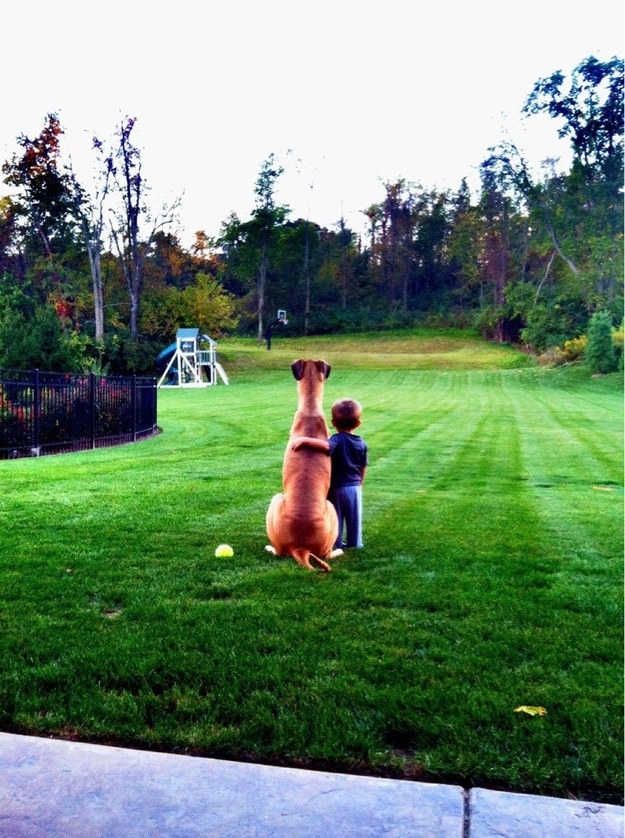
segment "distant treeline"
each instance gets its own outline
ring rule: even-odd
[[[93,143],[93,186],[88,190],[64,160],[63,127],[52,112],[38,137],[19,136],[15,155],[3,165],[4,181],[13,189],[10,197],[0,199],[0,367],[126,373],[154,372],[154,358],[182,326],[193,326],[214,337],[235,333],[258,335],[259,340],[279,309],[288,309],[288,333],[322,333],[391,328],[423,323],[478,326],[487,338],[502,342],[522,342],[535,351],[544,351],[584,335],[594,312],[604,311],[616,328],[623,320],[623,59],[602,62],[590,56],[566,76],[559,72],[536,82],[525,103],[524,114],[549,114],[559,135],[569,141],[572,152],[571,170],[560,171],[557,161],[546,160],[539,174],[531,170],[513,143],[497,146],[481,165],[481,193],[474,199],[464,180],[455,192],[428,191],[402,179],[384,184],[384,200],[363,209],[368,231],[361,239],[341,221],[332,229],[292,217],[287,206],[275,204],[275,185],[283,171],[273,154],[264,161],[254,188],[255,204],[248,222],[230,215],[215,238],[200,230],[192,247],[186,250],[171,231],[180,201],[158,208],[150,207],[140,150],[133,144],[134,119],[123,119],[109,145],[96,138]]]

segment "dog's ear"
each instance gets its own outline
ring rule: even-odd
[[[292,363],[291,367],[293,374],[294,378],[299,382],[302,378],[304,370],[304,360],[297,360]]]
[[[326,361],[321,360],[316,362],[317,370],[323,375],[326,380],[330,377],[331,367]]]

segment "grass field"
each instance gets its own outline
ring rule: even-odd
[[[414,333],[274,341],[271,353],[249,340],[221,341],[217,350],[232,384],[199,390],[159,390],[159,436],[115,449],[0,463],[0,729],[185,753],[622,802],[623,764],[623,403],[621,374],[592,379],[584,368],[542,370],[508,347],[492,347],[465,333]],[[265,552],[264,517],[270,498],[280,487],[281,458],[297,399],[289,365],[295,357],[324,357],[333,365],[324,403],[348,394],[361,400],[370,465],[364,489],[364,549],[334,560],[331,574],[311,573]],[[215,547],[224,541],[234,547],[233,558],[214,558]],[[546,716],[514,711],[521,705],[543,706]]]

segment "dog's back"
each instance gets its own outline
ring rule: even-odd
[[[267,514],[267,532],[274,552],[280,555],[290,555],[306,567],[310,567],[310,557],[323,569],[329,571],[329,566],[321,558],[331,556],[338,529],[336,512],[327,499],[330,482],[331,466],[330,457],[325,453],[302,447],[295,451],[287,444],[283,462],[283,494],[275,496]],[[323,388],[332,368],[324,361],[300,360],[293,363],[292,372],[297,381],[298,405],[289,438],[305,436],[326,440],[329,434],[323,411]]]

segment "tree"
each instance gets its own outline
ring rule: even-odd
[[[348,309],[348,303],[354,305],[356,293],[356,252],[354,244],[354,233],[346,225],[342,216],[337,225],[337,230],[333,237],[333,249],[336,262],[336,275],[335,280],[339,289],[342,309]]]
[[[314,276],[318,265],[319,241],[319,227],[308,221],[298,219],[294,221],[288,220],[274,228],[272,236],[270,286],[267,290],[265,304],[275,310],[283,308],[288,305],[291,315],[296,311],[303,313],[304,333],[308,330],[311,305],[311,296]]]
[[[71,200],[68,178],[60,165],[60,138],[64,133],[57,115],[50,113],[40,134],[34,140],[22,134],[17,141],[23,150],[21,156],[16,154],[10,161],[4,163],[2,169],[6,175],[5,184],[17,187],[23,215],[40,240],[46,258],[52,261],[55,238],[60,239],[59,246],[63,243],[71,226]]]
[[[275,188],[277,179],[281,176],[284,170],[282,166],[277,166],[272,152],[263,163],[255,185],[256,205],[252,213],[252,220],[250,230],[252,237],[256,239],[259,250],[259,261],[257,285],[257,302],[258,336],[259,343],[263,340],[264,334],[263,317],[270,246],[273,229],[282,223],[288,214],[288,207],[275,205]]]
[[[370,223],[371,251],[371,266],[382,292],[387,295],[389,309],[399,304],[404,312],[407,310],[409,281],[414,271],[415,258],[414,235],[418,212],[416,195],[413,188],[402,179],[384,184],[385,198],[379,205],[372,205],[363,211]],[[378,225],[380,232],[376,241]]]
[[[611,318],[608,312],[601,310],[594,313],[589,323],[585,353],[585,360],[592,373],[598,373],[602,374],[616,371],[617,364],[612,335],[612,325]]]
[[[536,83],[525,104],[525,115],[546,113],[559,121],[558,135],[570,141],[574,161],[569,172],[557,172],[555,160],[545,160],[538,178],[513,143],[501,144],[484,164],[502,192],[518,199],[527,217],[525,256],[521,270],[511,272],[508,299],[514,298],[517,312],[525,321],[524,338],[539,349],[581,333],[590,314],[598,308],[608,307],[616,317],[622,314],[623,244],[622,216],[623,148],[623,61],[617,58],[602,64],[591,56],[576,67],[568,80],[560,71]]]
[[[215,275],[218,267],[214,257],[207,247],[199,250],[194,246],[190,252],[181,246],[179,239],[174,233],[162,231],[154,233],[149,257],[146,263],[145,284],[146,289],[163,286],[173,286],[181,290],[195,283],[198,272],[210,273]]]
[[[104,243],[103,238],[105,223],[105,203],[110,192],[113,170],[113,158],[111,153],[105,154],[102,142],[95,137],[93,137],[93,148],[96,153],[99,164],[98,178],[93,195],[88,195],[79,182],[72,168],[70,167],[71,192],[75,215],[78,221],[89,260],[92,282],[96,342],[101,343],[104,339],[104,294],[102,270],[102,252]]]
[[[85,255],[80,246],[73,201],[73,182],[66,166],[62,165],[61,140],[64,132],[56,114],[49,113],[41,133],[32,139],[22,134],[17,141],[22,150],[3,165],[5,183],[16,188],[16,195],[10,199],[2,224],[12,251],[8,263],[15,282],[23,290],[28,289],[39,306],[52,306],[65,332],[75,327],[76,298],[81,295]]]
[[[382,206],[383,276],[391,304],[397,299],[401,300],[402,311],[407,311],[407,298],[408,282],[413,254],[415,214],[414,209],[414,195],[403,179],[393,183],[385,183],[386,196]]]
[[[220,337],[224,332],[236,328],[238,320],[235,314],[235,298],[225,290],[214,277],[200,272],[196,278],[195,284],[185,288],[182,294],[185,310],[188,316],[188,321],[199,328],[202,332],[214,337]]]
[[[525,104],[523,112],[527,114],[545,113],[563,122],[558,130],[559,137],[569,139],[574,156],[574,163],[584,171],[589,180],[594,180],[597,174],[607,181],[622,184],[623,146],[623,121],[624,89],[623,82],[624,60],[615,57],[606,62],[601,62],[592,56],[585,59],[573,70],[567,87],[565,75],[560,71],[537,81]]]
[[[24,261],[20,256],[21,233],[20,226],[20,207],[10,196],[2,196],[0,200],[0,278],[11,274],[15,284],[21,286],[24,280]]]
[[[247,295],[247,301],[254,310],[258,340],[262,342],[264,335],[264,312],[271,259],[275,253],[276,242],[280,228],[289,213],[289,207],[275,204],[275,188],[277,180],[283,172],[283,168],[277,164],[273,153],[263,162],[254,190],[256,196],[255,205],[249,221],[243,223],[234,212],[223,224],[218,242],[223,251],[225,262],[223,277],[224,287],[234,293]]]
[[[365,248],[366,270],[369,281],[372,285],[377,286],[381,285],[381,277],[380,250],[378,246],[378,232],[380,225],[382,212],[380,204],[372,204],[362,211],[368,220],[369,247]]]
[[[616,310],[622,303],[623,255],[623,145],[624,61],[618,57],[602,63],[592,56],[579,63],[568,79],[559,71],[537,82],[524,107],[525,114],[546,113],[560,121],[559,136],[569,140],[573,154],[572,171],[566,176],[556,176],[554,171],[544,185],[527,190],[541,210],[556,250],[578,277],[588,312],[607,304]]]
[[[453,286],[450,276],[449,254],[448,247],[451,230],[449,196],[445,193],[433,191],[415,193],[413,210],[415,229],[414,233],[415,291],[424,300],[427,307],[434,293],[441,299],[446,295],[449,286]]]
[[[472,206],[467,182],[463,179],[457,194],[452,199],[452,211],[449,236],[447,244],[447,253],[451,271],[456,283],[455,294],[462,309],[466,303],[483,304],[483,285],[481,281],[480,260],[480,248],[484,230],[483,220],[477,207]]]
[[[506,300],[506,288],[511,277],[510,264],[510,223],[511,207],[510,198],[506,195],[498,178],[498,173],[489,160],[484,162],[481,167],[482,192],[480,207],[485,224],[485,229],[481,245],[480,263],[485,285],[490,293],[490,321],[487,325],[491,334],[497,342],[504,342],[508,339],[505,310]]]
[[[113,174],[121,200],[122,207],[117,217],[117,226],[111,225],[112,234],[122,271],[125,279],[130,300],[130,336],[133,343],[138,342],[140,307],[144,264],[154,236],[157,231],[172,221],[181,199],[176,199],[171,206],[165,207],[159,216],[153,217],[144,203],[148,187],[143,178],[142,173],[141,152],[130,139],[136,120],[128,117],[120,126],[117,134],[119,142],[115,155],[119,165],[113,168]],[[145,222],[145,231],[141,225],[141,221]]]
[[[311,304],[310,254],[311,232],[318,233],[313,224],[312,226],[308,220],[305,223],[305,241],[304,250],[303,269],[305,288],[304,326],[304,333],[308,335],[310,318]]]

